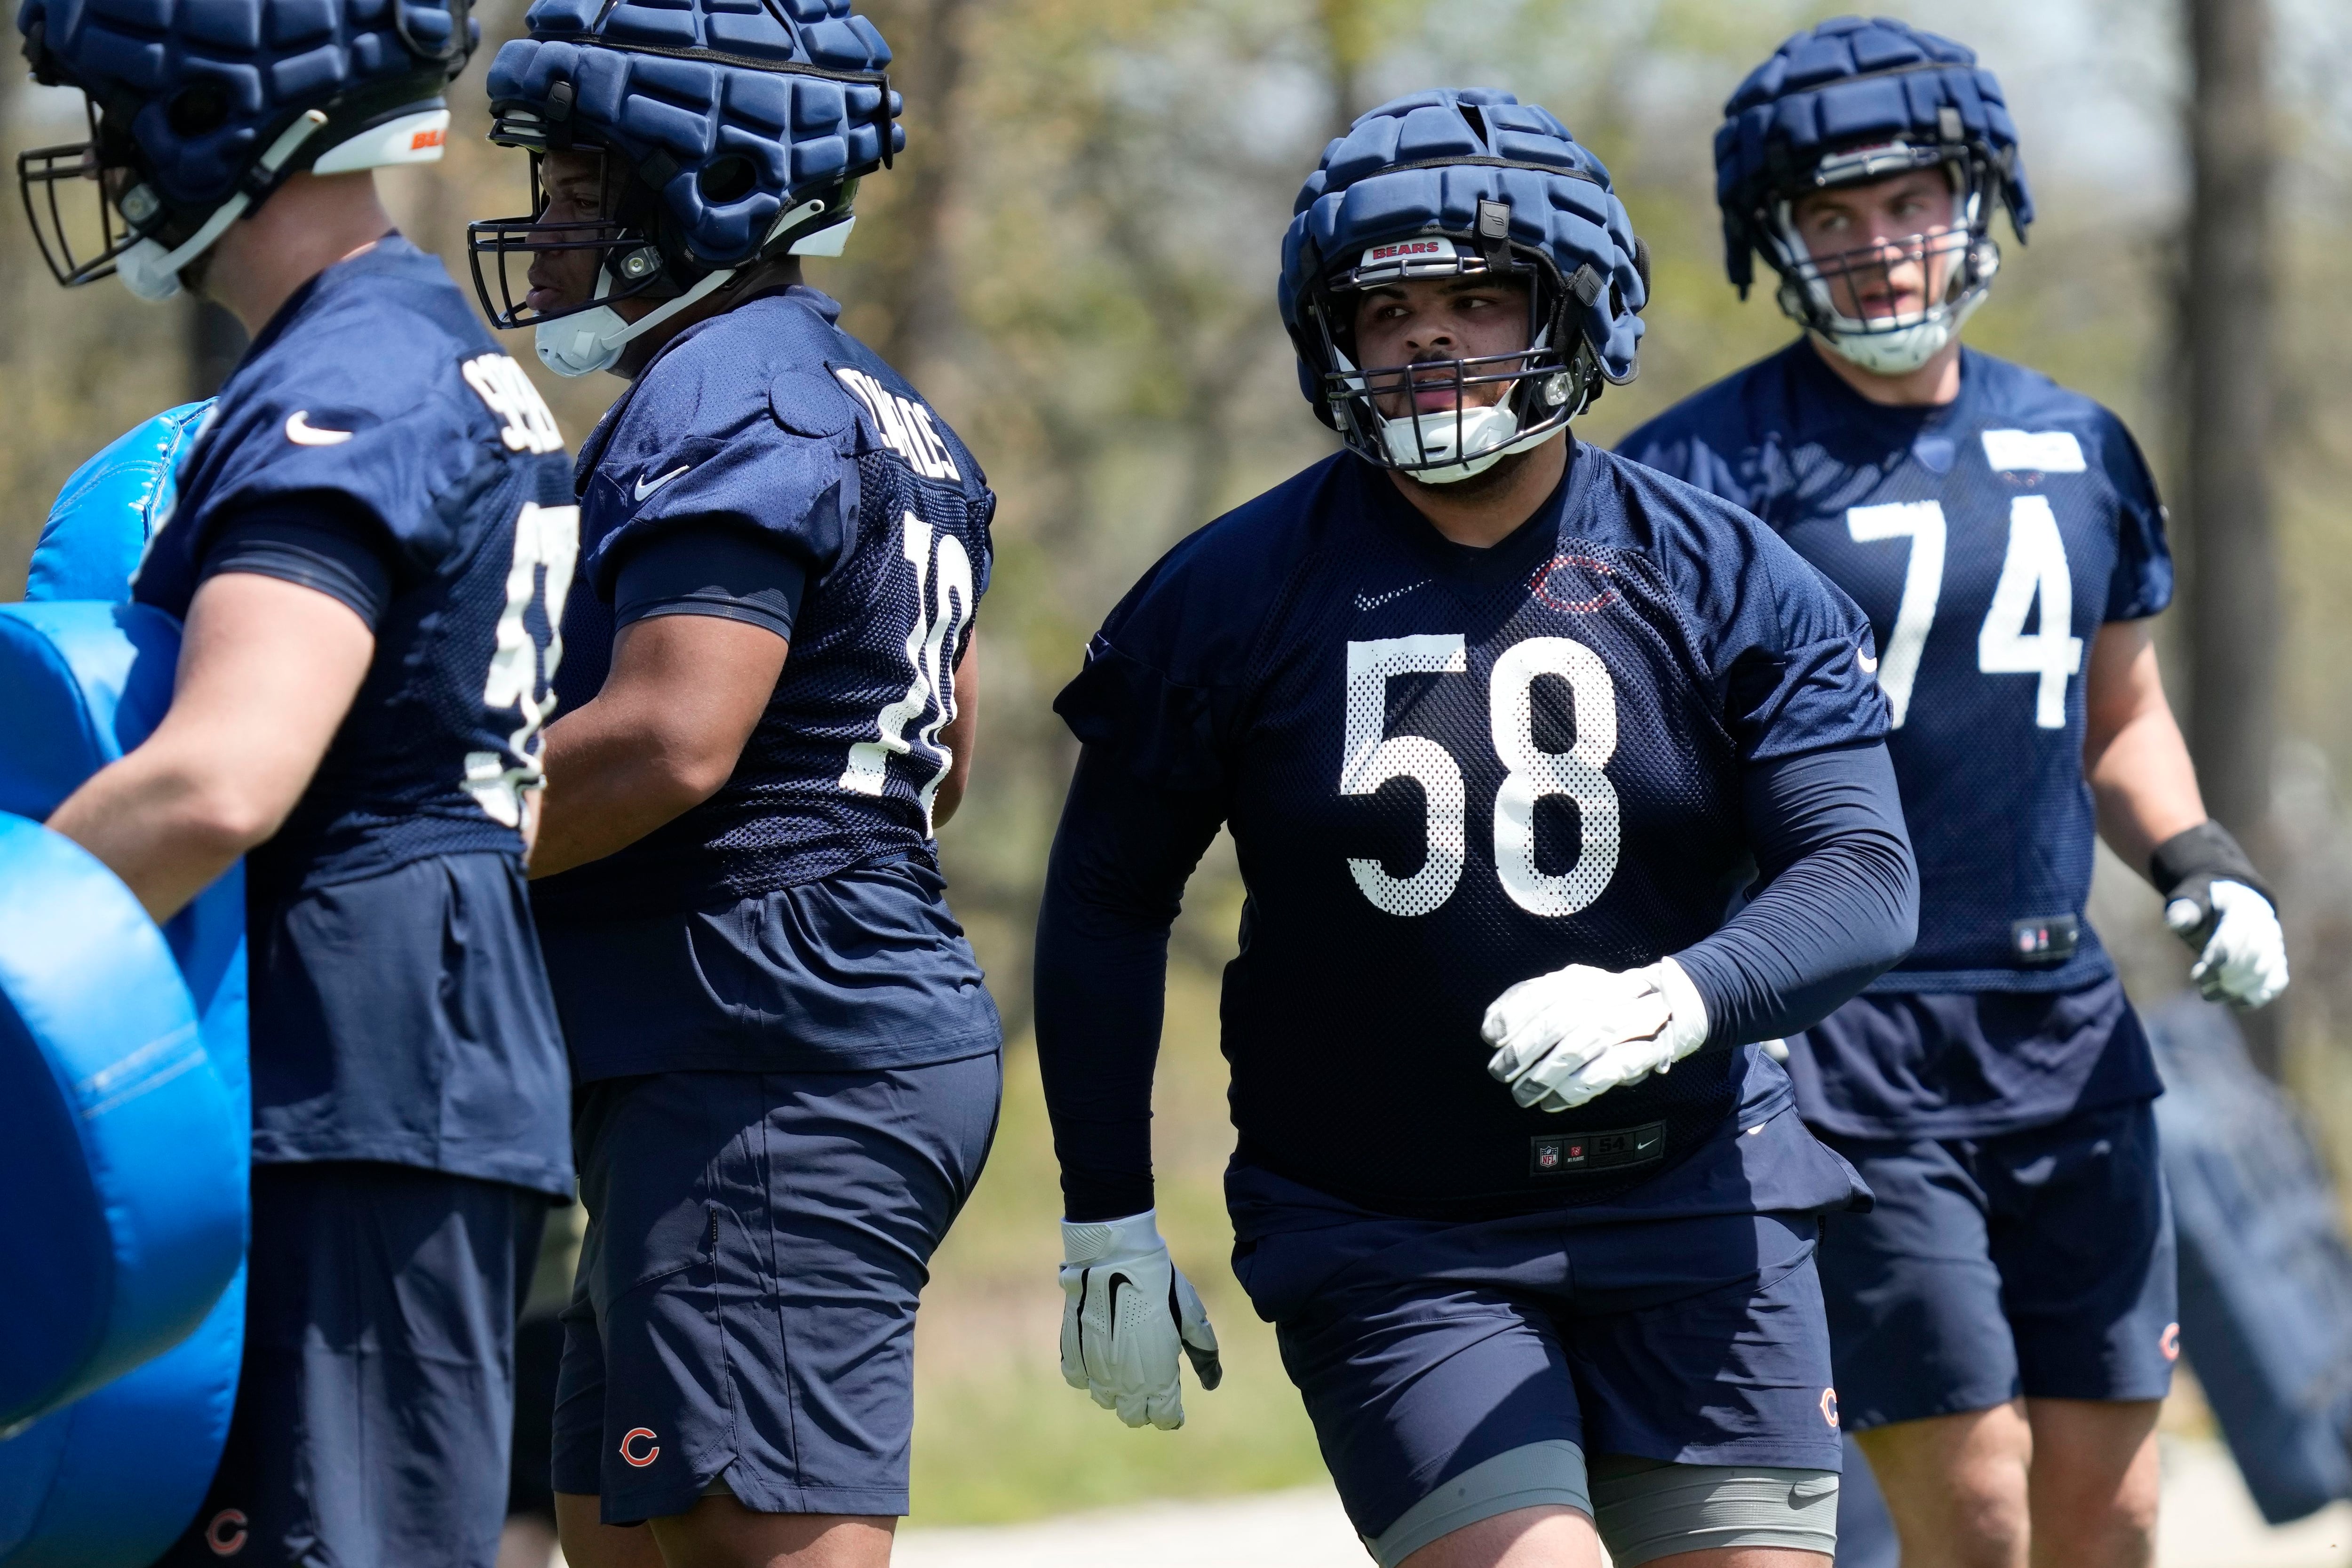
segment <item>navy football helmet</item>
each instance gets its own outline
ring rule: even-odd
[[[887,81],[890,51],[877,29],[845,0],[535,0],[526,17],[530,36],[504,46],[488,73],[496,142],[531,153],[532,214],[470,225],[471,266],[485,310],[499,328],[535,327],[540,357],[559,374],[580,375],[612,365],[628,342],[724,284],[740,268],[780,254],[838,255],[853,224],[856,184],[904,149],[900,99]],[[549,223],[541,159],[551,151],[587,151],[602,157],[604,200],[593,219]],[[533,309],[511,269],[544,254],[585,251],[596,258],[593,296],[560,309]],[[632,324],[609,302],[634,295],[667,302]]]
[[[177,293],[181,271],[199,260],[235,219],[262,204],[294,172],[327,174],[439,159],[449,119],[442,89],[461,70],[479,36],[467,0],[25,0],[17,19],[36,80],[83,90],[91,134],[86,142],[28,151],[18,157],[20,192],[46,260],[60,283],[72,287],[116,273],[137,297],[160,300]]]
[[[1899,374],[1919,367],[1948,342],[1984,298],[2000,265],[2000,248],[1990,234],[1993,206],[2005,205],[2021,243],[2033,214],[2015,131],[1998,81],[1966,47],[1897,21],[1847,16],[1792,36],[1730,96],[1714,146],[1729,276],[1744,296],[1752,279],[1752,256],[1760,254],[1780,278],[1780,308],[1851,362],[1878,374]],[[1952,181],[1956,221],[1898,244],[1874,244],[1824,256],[1812,256],[1796,231],[1792,208],[1808,193],[1876,182],[1912,170],[1941,167]],[[1888,269],[1909,264],[1927,272],[1930,296],[1922,309],[1879,315],[1855,314],[1840,304],[1889,292]]]
[[[1347,136],[1332,142],[1299,194],[1284,243],[1278,306],[1299,357],[1302,389],[1318,414],[1364,460],[1434,483],[1455,482],[1551,437],[1611,384],[1633,380],[1648,287],[1648,258],[1602,165],[1549,112],[1496,89],[1429,90],[1388,102],[1357,120]],[[1399,280],[1493,271],[1519,275],[1528,283],[1529,347],[1515,353],[1402,366],[1361,365],[1353,333],[1357,290]],[[1377,402],[1407,385],[1424,389],[1446,380],[1456,393],[1453,409],[1390,418]],[[1500,400],[1486,405],[1472,391],[1500,386]]]

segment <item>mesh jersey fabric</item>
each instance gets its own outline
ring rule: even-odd
[[[305,492],[338,495],[378,528],[399,582],[377,627],[374,658],[352,709],[304,795],[278,834],[247,858],[249,894],[258,903],[395,868],[433,855],[487,851],[520,858],[515,789],[537,780],[538,727],[546,716],[548,682],[560,654],[551,642],[572,569],[573,503],[554,425],[511,361],[498,349],[437,261],[395,234],[316,276],[280,308],[230,376],[181,474],[175,511],[156,533],[134,581],[133,598],[184,618],[223,525]]]
[[[1664,477],[1580,444],[1559,491],[1516,536],[1488,552],[1458,551],[1440,538],[1388,479],[1350,456],[1328,458],[1192,536],[1157,564],[1109,616],[1056,709],[1090,751],[1150,785],[1209,794],[1234,837],[1247,894],[1239,956],[1226,970],[1222,1019],[1242,1161],[1388,1213],[1596,1203],[1658,1174],[1654,1160],[1620,1173],[1544,1163],[1538,1137],[1660,1125],[1669,1163],[1730,1135],[1743,1081],[1759,1069],[1775,1081],[1760,1117],[1788,1104],[1786,1080],[1746,1049],[1699,1056],[1562,1117],[1520,1109],[1487,1074],[1477,1024],[1491,1000],[1515,982],[1579,961],[1616,970],[1645,964],[1707,936],[1750,875],[1738,808],[1742,763],[1874,740],[1885,710],[1858,663],[1869,635],[1860,615],[1750,518]],[[1779,1142],[1759,1139],[1740,1180],[1766,1189]],[[1804,1202],[1841,1207],[1851,1195],[1843,1177],[1805,1187]]]
[[[709,799],[617,853],[533,885],[542,915],[563,920],[685,910],[774,892],[857,865],[904,859],[935,868],[929,801],[951,760],[940,737],[954,710],[954,675],[990,573],[992,497],[971,454],[907,382],[836,325],[838,305],[815,290],[799,286],[749,301],[684,331],[642,374],[584,446],[578,470],[583,518],[582,587],[568,610],[558,696],[573,706],[595,696],[609,668],[617,568],[634,548],[683,526],[736,528],[770,541],[803,563],[807,580],[784,671],[730,780]]]
[[[2102,624],[2154,616],[2170,602],[2172,573],[2161,505],[2140,452],[2114,414],[2028,369],[1964,350],[1959,399],[1937,409],[1886,408],[1859,397],[1803,340],[1701,392],[1626,437],[1622,453],[1745,507],[1846,592],[1871,618],[1896,721],[1889,740],[1921,876],[1921,932],[1913,954],[1871,984],[1871,992],[2074,991],[2114,973],[2111,962],[2083,917],[2093,869],[2095,822],[2081,764],[2085,724],[2083,669]],[[2021,950],[2036,931],[2070,921],[2081,935],[2072,956]]]

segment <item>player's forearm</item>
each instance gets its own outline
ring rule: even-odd
[[[268,811],[220,771],[150,743],[92,777],[50,816],[47,826],[79,844],[113,870],[159,923],[169,919],[251,848],[274,832],[283,813]]]
[[[1168,941],[1186,878],[1217,829],[1218,809],[1205,799],[1143,787],[1091,749],[1082,757],[1049,861],[1034,952],[1035,1026],[1041,1072],[1061,1171],[1066,1219],[1121,1218],[1153,1207],[1150,1097],[1162,1022]]]
[[[530,865],[533,879],[550,876],[608,856],[635,842],[707,799],[723,784],[729,771],[711,763],[697,766],[689,740],[671,734],[650,717],[599,698],[549,727],[543,764],[549,782],[541,798],[538,837]]]
[[[1768,879],[1761,891],[1717,932],[1675,956],[1706,1004],[1711,1045],[1723,1046],[1783,1036],[1816,1023],[1908,952],[1917,936],[1918,882],[1890,760],[1883,745],[1834,750],[1751,766],[1745,794],[1751,842]]]
[[[2141,620],[2109,623],[2094,639],[2085,680],[2084,775],[2093,791],[2100,835],[2134,870],[2146,876],[2156,847],[2207,819],[2193,766],[2163,688],[2149,623]]]
[[[2193,765],[2176,721],[2168,707],[2139,714],[2115,734],[2089,772],[2101,837],[2130,868],[2146,876],[2156,847],[2208,819]]]

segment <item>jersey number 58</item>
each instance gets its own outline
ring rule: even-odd
[[[1511,900],[1536,916],[1572,915],[1596,900],[1613,877],[1619,856],[1622,810],[1616,791],[1603,771],[1617,748],[1617,718],[1612,678],[1597,654],[1570,638],[1550,637],[1524,639],[1497,658],[1490,677],[1488,700],[1491,742],[1507,771],[1492,807],[1496,876]],[[1372,795],[1393,778],[1410,778],[1420,784],[1426,815],[1426,858],[1418,872],[1395,878],[1376,859],[1349,858],[1349,868],[1363,896],[1384,912],[1409,918],[1432,913],[1452,898],[1465,862],[1465,787],[1459,763],[1439,742],[1423,735],[1385,735],[1388,681],[1399,675],[1465,673],[1465,641],[1460,633],[1349,642],[1345,732],[1339,789],[1342,795]],[[1549,795],[1574,801],[1580,827],[1580,851],[1573,868],[1562,873],[1545,873],[1536,865],[1535,804]],[[1537,747],[1533,731],[1533,685],[1545,675],[1565,679],[1573,696],[1576,735],[1570,751],[1556,753]]]

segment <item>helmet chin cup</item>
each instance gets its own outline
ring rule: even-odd
[[[627,344],[703,299],[735,277],[735,268],[714,270],[684,293],[633,322],[626,321],[609,303],[539,323],[534,331],[534,346],[543,363],[555,374],[572,379],[613,367]]]
[[[114,270],[127,290],[139,300],[154,304],[169,300],[180,294],[179,265],[163,247],[152,238],[142,238],[132,244],[117,258]]]
[[[1510,450],[1520,424],[1515,412],[1505,404],[1384,419],[1381,427],[1382,442],[1395,465],[1423,483],[1446,484],[1466,479],[1490,468]]]

